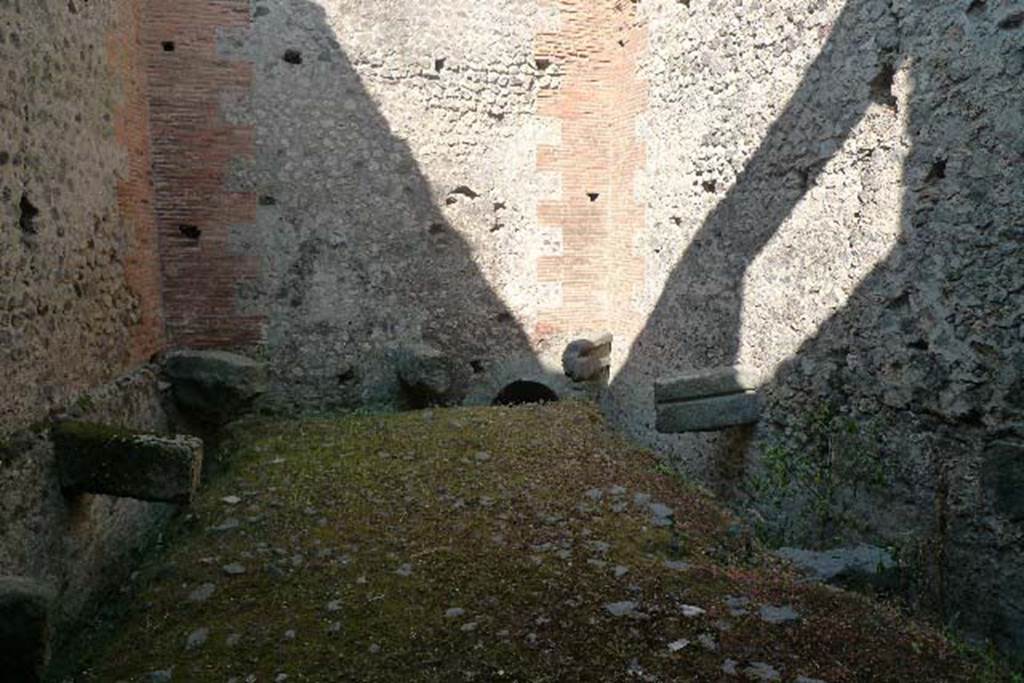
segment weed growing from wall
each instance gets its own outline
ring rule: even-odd
[[[851,535],[861,535],[869,531],[863,517],[855,511],[868,494],[881,492],[893,482],[891,467],[882,453],[880,433],[876,424],[846,415],[830,404],[823,404],[803,416],[793,434],[787,441],[774,443],[763,451],[758,472],[749,478],[749,490],[764,515],[760,530],[764,540],[772,545],[790,542],[829,544]]]

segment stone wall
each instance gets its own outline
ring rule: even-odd
[[[919,3],[866,0],[777,3],[647,1],[638,5],[651,47],[641,58],[641,77],[649,83],[650,103],[639,124],[648,159],[637,192],[648,213],[639,242],[647,272],[640,312],[646,324],[634,339],[614,378],[609,407],[622,425],[737,501],[776,541],[828,545],[861,538],[895,546],[916,566],[919,592],[961,625],[1014,649],[1024,644],[1024,535],[1019,488],[1024,455],[1020,393],[1024,379],[1024,308],[1021,276],[1024,130],[1021,109],[1007,103],[1022,101],[1021,5],[1010,2]],[[769,376],[767,413],[756,433],[672,437],[653,434],[652,380],[671,372],[735,364],[757,366]]]
[[[401,403],[395,361],[408,346],[427,343],[451,358],[457,386],[452,395],[479,399],[484,391],[527,376],[557,383],[558,360],[567,342],[579,336],[606,332],[625,314],[638,327],[630,302],[641,288],[642,260],[630,254],[644,214],[634,199],[633,180],[644,154],[634,125],[647,93],[635,80],[636,58],[645,46],[631,3],[560,0],[472,3],[449,0],[425,12],[417,3],[395,0],[373,4],[320,0],[154,3],[146,14],[146,46],[153,99],[154,162],[168,332],[171,346],[231,347],[267,357],[274,376],[273,404],[315,406]]]
[[[36,2],[8,0],[0,4],[0,74],[4,95],[0,108],[0,347],[0,367],[7,386],[0,401],[0,436],[22,427],[73,401],[84,390],[109,380],[158,351],[162,332],[158,270],[153,229],[145,74],[138,54],[139,4],[51,0]]]
[[[538,368],[526,330],[538,317],[543,298],[535,267],[545,238],[534,230],[537,203],[553,189],[536,172],[537,142],[557,133],[535,114],[538,93],[558,82],[534,63],[534,36],[552,17],[534,1],[494,3],[437,2],[428,10],[409,0],[372,3],[289,0],[254,3],[250,29],[220,32],[220,54],[226,59],[250,61],[253,75],[250,97],[223,106],[228,121],[253,130],[253,154],[236,165],[228,186],[258,197],[254,223],[237,232],[237,253],[256,264],[257,278],[237,293],[241,310],[264,319],[260,352],[269,358],[278,402],[322,406],[400,401],[394,359],[409,344],[427,343],[452,358],[458,396],[496,372],[530,373]]]
[[[146,31],[164,291],[172,345],[244,348],[270,360],[276,404],[320,407],[402,402],[395,368],[404,348],[427,343],[451,358],[456,379],[452,396],[484,403],[509,380],[548,379],[566,342],[584,334],[614,332],[612,383],[604,403],[618,424],[738,502],[775,540],[825,545],[863,538],[892,545],[916,561],[919,595],[950,611],[981,604],[973,626],[1005,640],[1021,637],[1022,595],[999,590],[1022,572],[1018,496],[1006,483],[1019,475],[1020,401],[1019,207],[1020,113],[1004,103],[1020,95],[1020,8],[1012,2],[973,1],[928,8],[900,0],[829,0],[776,3],[656,0],[523,0],[492,2],[381,0],[370,5],[342,0],[191,0],[171,5],[150,0]],[[672,372],[736,364],[758,367],[768,376],[766,416],[756,433],[738,429],[720,436],[664,436],[653,431],[652,381]]]
[[[137,2],[88,2],[84,0],[2,0],[0,4],[0,186],[0,369],[5,383],[0,395],[0,575],[17,575],[44,581],[60,594],[59,625],[72,621],[98,592],[125,577],[131,565],[123,560],[150,538],[169,508],[97,496],[64,497],[61,492],[45,421],[50,414],[69,410],[88,418],[161,432],[167,428],[153,371],[136,369],[161,347],[163,332],[159,271],[154,228],[146,73],[140,51],[141,5]]]
[[[736,502],[774,540],[823,545],[863,539],[895,546],[918,567],[917,595],[1011,647],[1024,637],[1021,480],[1024,319],[1021,272],[1022,116],[1022,11],[1012,0],[913,3],[908,0],[724,1],[716,0],[435,0],[428,9],[413,0],[142,0],[127,2],[0,0],[2,77],[10,95],[0,110],[0,274],[0,365],[17,389],[0,401],[0,436],[24,427],[167,347],[236,348],[270,361],[273,405],[313,407],[403,403],[396,367],[409,348],[434,347],[452,364],[451,399],[487,403],[508,383],[523,378],[569,390],[556,365],[568,340],[613,332],[612,380],[604,404],[618,424]],[[765,372],[767,405],[760,427],[713,436],[665,436],[653,432],[653,380],[674,372],[740,363]]]

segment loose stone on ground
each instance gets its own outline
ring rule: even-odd
[[[614,617],[620,617],[632,614],[636,608],[636,603],[629,601],[623,601],[621,602],[609,603],[605,605],[605,610]]]
[[[766,605],[761,607],[760,614],[761,620],[771,624],[783,624],[793,622],[800,620],[800,616],[790,605],[780,606],[776,606]]]

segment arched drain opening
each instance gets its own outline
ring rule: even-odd
[[[520,380],[507,385],[497,396],[491,404],[495,406],[504,406],[528,404],[534,403],[555,402],[559,400],[558,394],[542,383],[530,381]]]

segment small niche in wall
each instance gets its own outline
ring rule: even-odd
[[[36,223],[39,213],[39,209],[29,200],[27,196],[23,195],[20,200],[19,205],[19,227],[23,233],[34,235],[38,233],[38,227]]]
[[[202,234],[202,230],[197,226],[189,224],[180,224],[178,227],[179,233],[186,238],[193,241],[198,241]]]
[[[811,170],[807,168],[798,168],[796,172],[801,191],[806,191],[810,188],[812,179]]]
[[[940,180],[945,179],[946,175],[947,161],[945,158],[938,158],[933,163],[925,179],[925,184],[932,184]]]
[[[162,41],[161,45],[164,52],[174,52],[176,49],[176,45],[174,41]]]
[[[436,58],[434,62],[434,68],[437,73],[441,72],[445,69],[446,65],[446,58]]]
[[[303,58],[302,54],[299,50],[289,49],[284,52],[283,59],[288,64],[299,65],[303,63]]]
[[[589,192],[591,193],[587,193],[588,198],[590,202],[597,202],[600,197],[600,193],[594,192]]]
[[[341,385],[351,384],[357,377],[357,373],[355,367],[350,365],[346,365],[339,369],[337,376],[338,384]]]
[[[446,198],[446,205],[453,205],[457,203],[461,197],[469,200],[475,200],[481,196],[467,185],[460,185],[451,190]]]
[[[896,111],[898,106],[898,101],[893,91],[895,78],[895,70],[893,65],[888,63],[882,65],[881,69],[871,83],[871,87],[872,99],[877,103],[886,106]]]
[[[998,26],[1000,29],[1007,30],[1020,29],[1024,24],[1024,11],[1011,14],[999,21]]]
[[[535,61],[535,65],[538,71],[546,71],[550,67],[552,63],[550,59],[542,58],[537,58]]]

